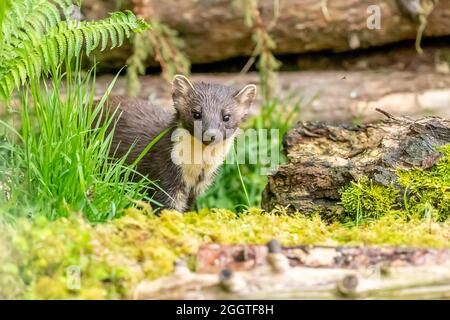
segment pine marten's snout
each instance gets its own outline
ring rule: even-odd
[[[219,130],[213,129],[207,129],[203,134],[202,140],[203,144],[208,145],[215,143],[215,142],[222,141],[222,135]]]
[[[203,121],[196,121],[194,125],[194,130],[189,133],[204,145],[209,145],[220,142],[226,139],[232,135],[219,125],[212,125],[209,122],[209,126],[206,119]]]

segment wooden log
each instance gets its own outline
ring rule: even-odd
[[[321,51],[325,50],[342,51],[379,46],[404,40],[412,40],[416,38],[418,22],[401,9],[397,0],[342,0],[338,1],[292,0],[277,1],[271,0],[258,0],[258,6],[265,24],[274,24],[270,31],[277,45],[275,54],[289,54]],[[139,4],[139,11],[147,15],[151,15],[178,31],[186,46],[185,50],[193,63],[207,63],[240,56],[251,56],[255,46],[252,40],[252,30],[244,24],[244,10],[232,4],[233,0],[187,0],[183,1],[173,0],[157,0],[139,1],[124,0],[124,6],[130,8]],[[450,2],[441,0],[429,17],[425,35],[429,37],[445,36],[450,34]],[[96,0],[87,0],[83,3],[86,19],[100,18],[116,9],[112,1]],[[129,55],[130,47],[111,51],[109,58],[104,56],[105,64],[122,66]],[[369,17],[368,8],[376,4],[380,10],[381,24],[379,29],[369,29],[366,22]]]
[[[284,139],[284,148],[290,163],[281,166],[273,175],[269,176],[269,182],[263,193],[262,200],[263,206],[267,211],[279,205],[294,211],[299,211],[305,214],[319,212],[326,218],[331,219],[342,210],[339,204],[339,190],[352,181],[368,175],[374,182],[387,186],[393,184],[398,187],[396,170],[417,167],[427,169],[434,165],[439,158],[439,153],[435,147],[450,143],[450,121],[435,117],[429,117],[418,120],[411,120],[407,118],[396,118],[388,115],[388,119],[380,123],[361,126],[335,126],[322,123],[300,123],[298,127],[288,132]]]
[[[197,257],[197,272],[192,272],[183,264],[176,265],[173,275],[153,281],[140,283],[130,298],[139,299],[279,299],[309,299],[318,298],[325,299],[356,298],[387,299],[422,298],[437,299],[450,298],[450,251],[406,248],[392,248],[324,247],[306,246],[283,248],[280,252],[260,246],[223,246],[216,244],[201,248]],[[243,250],[255,253],[254,257],[261,262],[250,268],[236,268],[237,264],[244,265],[241,258],[223,259],[224,255],[229,257]],[[209,266],[204,274],[200,264]],[[230,270],[230,262],[235,266]],[[217,259],[208,259],[213,255]],[[225,268],[216,273],[220,267]],[[285,268],[279,268],[284,263]]]
[[[282,100],[289,95],[303,100],[298,118],[307,121],[324,121],[335,124],[352,122],[365,123],[382,119],[383,115],[374,110],[378,107],[398,116],[403,115],[418,117],[430,114],[450,118],[450,77],[445,74],[440,74],[430,71],[423,71],[419,77],[415,72],[403,71],[375,72],[365,71],[306,71],[302,72],[283,72],[278,75],[278,82],[277,95]],[[169,108],[172,104],[170,94],[170,87],[160,77],[148,76],[140,78],[141,88],[140,95],[143,99],[151,96],[155,104]],[[258,83],[259,79],[257,73],[250,73],[245,75],[225,74],[216,75],[206,74],[197,74],[192,76],[193,81],[204,81],[240,86],[250,83]],[[102,96],[113,76],[97,77],[96,86],[97,93]],[[127,95],[124,78],[119,78],[114,89],[115,94]],[[258,111],[261,101],[254,104],[254,114]]]

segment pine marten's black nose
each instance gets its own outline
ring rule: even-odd
[[[203,140],[203,144],[208,145],[215,141],[216,138],[215,135],[210,136],[206,137]]]
[[[203,143],[206,145],[208,145],[216,140],[217,137],[217,133],[213,130],[208,130],[204,133],[203,138]]]

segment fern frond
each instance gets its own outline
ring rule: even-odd
[[[0,2],[0,41],[1,43],[4,37],[3,34],[3,23],[6,17],[6,14],[9,9],[11,5],[11,0],[5,0]],[[1,51],[1,47],[0,49]]]
[[[57,25],[61,20],[61,15],[58,8],[59,7],[66,11],[70,4],[65,0],[55,0],[51,1],[47,0],[17,0],[13,1],[9,0],[11,4],[9,8],[2,27],[2,34],[4,39],[8,42],[13,42],[19,40],[23,40],[29,35],[43,35],[45,30],[48,30]]]
[[[64,21],[60,20],[58,5],[62,8],[67,8],[71,1],[65,0],[56,0],[51,3],[46,0],[22,0],[17,2],[9,9],[12,13],[2,26],[2,38],[0,50],[0,59],[2,63],[0,67],[0,99],[8,99],[14,88],[25,84],[27,79],[39,77],[42,73],[47,74],[67,58],[71,58],[80,54],[84,44],[88,55],[95,49],[105,50],[110,40],[112,48],[123,44],[124,40],[134,33],[147,29],[149,25],[142,20],[137,19],[131,11],[115,13],[106,19],[97,21]],[[18,11],[22,10],[26,12],[32,8],[36,17],[33,22],[25,21]],[[12,24],[10,16],[19,17],[17,23]]]

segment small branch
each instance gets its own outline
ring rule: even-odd
[[[398,118],[391,114],[386,111],[379,108],[376,108],[375,110],[380,113],[384,115],[389,119],[396,120],[398,120]]]

